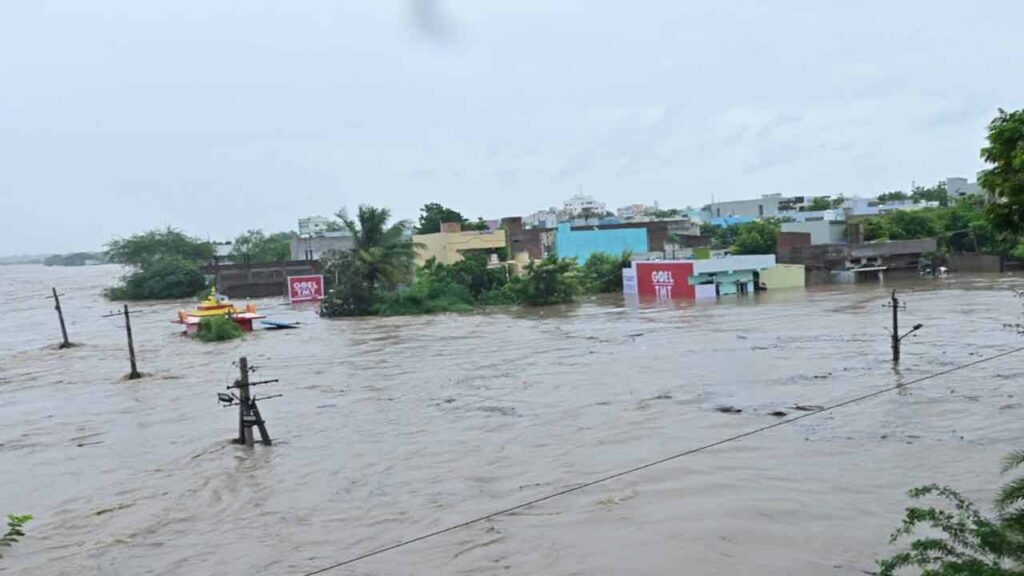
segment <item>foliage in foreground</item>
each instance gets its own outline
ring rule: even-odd
[[[19,515],[9,514],[7,517],[7,531],[0,539],[0,547],[5,548],[11,547],[13,543],[18,542],[25,534],[23,526],[33,519],[33,515]]]
[[[222,341],[240,338],[243,334],[241,327],[233,320],[226,316],[215,316],[201,319],[197,337],[204,342],[211,342]]]
[[[212,260],[215,253],[211,244],[188,236],[172,227],[164,230],[155,230],[112,241],[107,246],[107,255],[110,261],[131,267],[132,271],[122,278],[121,284],[106,291],[108,298],[119,300],[161,299],[190,297],[205,288],[205,280],[199,269],[199,264]]]
[[[980,513],[975,505],[952,488],[933,484],[911,490],[909,494],[913,498],[938,497],[947,503],[942,507],[909,507],[902,524],[892,536],[892,543],[913,536],[922,526],[931,535],[912,540],[909,549],[879,562],[881,576],[893,576],[905,568],[917,569],[922,576],[1024,576],[1024,477],[1017,477],[1002,487],[995,500],[996,516],[989,518]],[[1024,451],[1015,451],[1004,461],[1003,472],[1007,473],[1024,465]]]

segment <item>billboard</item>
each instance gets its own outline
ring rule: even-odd
[[[289,299],[292,303],[316,301],[322,300],[324,296],[324,281],[322,275],[305,275],[287,277]]]
[[[658,300],[687,299],[694,299],[696,295],[694,286],[688,282],[693,273],[694,266],[692,262],[678,262],[656,261],[642,262],[636,261],[634,265],[636,272],[637,291],[641,297],[652,297]]]

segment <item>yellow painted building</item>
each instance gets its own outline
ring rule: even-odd
[[[765,288],[769,290],[798,287],[805,287],[805,268],[803,265],[789,264],[776,264],[776,266],[759,271],[759,281],[764,284]]]
[[[441,232],[432,234],[414,235],[412,240],[418,244],[416,260],[416,265],[420,266],[433,257],[437,262],[450,265],[463,259],[462,252],[473,250],[485,250],[505,248],[507,246],[505,230],[501,229],[490,231],[463,231],[458,227],[446,223],[443,227]]]

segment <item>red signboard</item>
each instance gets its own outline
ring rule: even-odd
[[[318,301],[323,299],[324,295],[324,281],[322,275],[288,276],[287,283],[288,281],[289,298],[291,303],[301,302]]]
[[[693,273],[693,264],[689,262],[665,262],[651,261],[649,262],[633,262],[636,269],[638,295],[642,297],[653,297],[659,300],[686,299],[695,299],[695,287],[688,282]]]

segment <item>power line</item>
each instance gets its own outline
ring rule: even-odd
[[[550,500],[678,459],[733,442],[814,416],[850,405],[903,388],[1023,351],[1024,347],[1017,348],[921,377],[902,384],[898,384],[871,392],[794,417],[782,420],[710,443],[595,479],[494,512],[359,555],[337,563],[304,574],[303,576],[313,576],[428,539]]]

